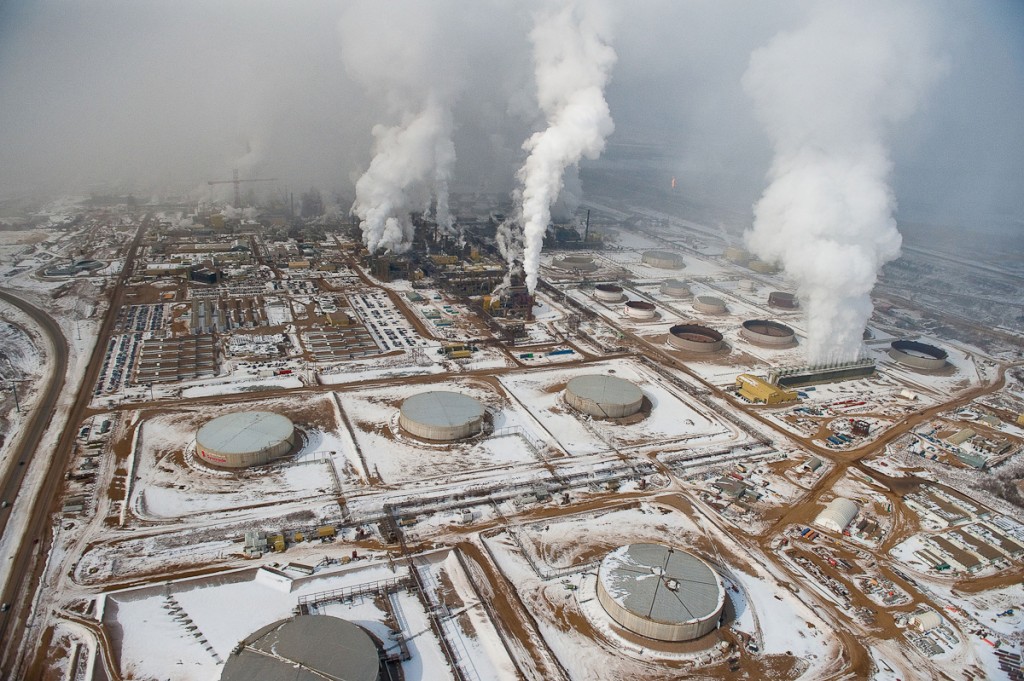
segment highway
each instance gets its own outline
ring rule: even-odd
[[[36,496],[20,511],[30,513],[25,536],[7,570],[9,576],[0,599],[11,607],[0,615],[0,679],[30,678],[31,674],[24,672],[24,661],[19,653],[23,642],[32,632],[26,629],[33,599],[40,581],[51,539],[50,533],[52,513],[58,510],[64,475],[73,453],[78,426],[84,415],[105,354],[106,340],[111,334],[122,299],[124,284],[132,270],[136,251],[148,224],[148,218],[141,225],[125,256],[125,263],[114,287],[110,302],[81,385],[56,446],[53,450]],[[4,499],[12,501],[19,492],[41,437],[54,418],[57,402],[64,389],[68,362],[68,344],[56,321],[43,311],[8,292],[0,291],[0,297],[21,309],[38,323],[53,344],[53,376],[25,431],[17,453],[24,465],[16,465],[2,483]],[[26,647],[25,652],[34,658],[46,653],[48,632],[40,632],[39,638]],[[14,507],[7,507],[2,523],[5,529],[9,511]]]
[[[7,291],[0,290],[0,299],[20,309],[34,320],[51,343],[52,352],[47,354],[47,360],[50,364],[50,380],[23,429],[17,447],[12,449],[11,455],[18,463],[9,467],[0,486],[3,499],[12,505],[2,510],[0,517],[0,534],[5,533],[13,511],[15,498],[19,493],[36,451],[38,443],[51,421],[64,386],[68,360],[67,342],[57,322],[40,309]],[[25,572],[33,559],[38,545],[29,539],[40,537],[40,523],[39,518],[47,519],[48,513],[39,513],[41,498],[49,504],[52,494],[48,495],[44,491],[31,504],[29,525],[7,573],[8,577],[0,599],[4,603],[11,604],[11,609],[0,614],[0,638],[6,650],[13,641],[11,623],[21,612],[19,600]],[[4,666],[5,678],[11,678]],[[48,478],[60,478],[50,474]],[[43,488],[55,486],[43,484]],[[4,649],[4,662],[7,656]]]

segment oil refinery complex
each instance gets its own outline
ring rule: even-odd
[[[490,679],[765,678],[1019,678],[1024,626],[1024,522],[1020,484],[1024,437],[1024,332],[903,298],[884,276],[858,357],[809,363],[806,303],[773,264],[757,259],[712,220],[705,226],[659,195],[610,188],[572,220],[549,228],[534,291],[497,248],[507,200],[477,193],[453,196],[458,238],[417,213],[408,251],[369,253],[355,222],[328,217],[298,218],[281,206],[238,213],[183,205],[74,205],[0,243],[4,350],[4,537],[3,670],[12,678],[71,679]],[[959,284],[1002,278],[1019,283],[1023,273],[965,266]],[[19,432],[31,433],[46,454],[33,456]],[[51,369],[63,358],[69,367],[59,382]]]

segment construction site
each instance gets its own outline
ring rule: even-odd
[[[415,216],[416,236],[405,253],[369,253],[350,222],[282,225],[273,214],[241,219],[172,209],[94,213],[29,248],[8,250],[1,274],[10,282],[48,282],[69,336],[86,324],[97,341],[76,350],[88,365],[68,431],[53,462],[55,519],[37,529],[46,552],[24,565],[38,584],[25,625],[44,643],[21,650],[23,679],[242,679],[300,665],[325,678],[458,680],[710,677],[719,678],[998,678],[1021,652],[1024,613],[1024,520],[1018,496],[994,483],[1020,470],[1024,404],[1019,336],[981,348],[950,335],[908,334],[895,305],[872,317],[855,361],[808,363],[805,311],[782,274],[723,239],[720,232],[649,209],[584,205],[574,221],[549,229],[534,292],[496,250],[494,209],[474,212],[470,196],[456,205],[462,240],[443,234],[427,217]],[[101,266],[56,271],[41,255],[73,251]],[[128,236],[121,246],[89,239],[100,222],[116,221]],[[19,342],[41,365],[49,350],[29,332]]]

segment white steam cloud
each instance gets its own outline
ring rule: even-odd
[[[369,167],[356,183],[356,199],[351,211],[359,217],[364,242],[371,253],[379,250],[400,253],[410,249],[414,230],[410,213],[429,203],[431,184],[437,189],[438,218],[443,210],[447,214],[447,183],[454,161],[454,150],[451,143],[451,115],[434,98],[430,98],[423,110],[404,119],[398,126],[376,125],[372,131],[376,141],[374,157]],[[441,158],[437,152],[449,149],[451,153]]]
[[[414,233],[411,212],[422,211],[436,201],[437,218],[446,234],[452,230],[448,193],[456,158],[452,134],[452,107],[461,77],[462,56],[455,49],[440,49],[454,43],[442,34],[450,28],[443,19],[455,12],[452,5],[402,1],[385,3],[352,2],[341,23],[343,61],[349,73],[373,93],[385,97],[389,117],[398,119],[396,124],[374,126],[374,158],[355,186],[356,198],[351,211],[359,218],[364,242],[371,253],[380,250],[399,254],[410,249]]]
[[[881,2],[875,3],[824,3],[816,7],[806,24],[794,31],[782,33],[752,55],[743,83],[773,144],[774,158],[769,174],[770,184],[755,206],[753,228],[744,235],[749,248],[765,260],[780,263],[797,288],[807,315],[807,360],[813,363],[854,360],[861,352],[862,333],[872,311],[870,294],[882,265],[898,256],[902,240],[893,217],[895,198],[889,184],[892,167],[886,142],[888,130],[913,114],[925,92],[944,69],[929,43],[929,19],[922,4]]]
[[[617,56],[609,44],[608,20],[592,3],[568,0],[559,7],[546,8],[538,13],[530,36],[533,46],[538,102],[547,119],[548,128],[532,135],[522,146],[530,155],[516,175],[521,185],[520,190],[524,245],[523,262],[528,290],[532,293],[536,289],[543,238],[550,220],[551,206],[562,190],[564,171],[584,158],[596,159],[604,149],[606,137],[612,133],[614,125],[603,93]]]

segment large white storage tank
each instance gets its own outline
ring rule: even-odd
[[[639,543],[623,546],[614,550],[605,557],[599,568],[597,586],[598,600],[612,619],[627,630],[652,639],[675,642],[692,640],[705,635],[718,627],[725,601],[725,590],[721,579],[709,564],[692,553],[660,544]]]
[[[428,440],[447,441],[459,440],[479,434],[483,429],[483,418],[485,410],[482,404],[475,399],[462,394],[448,391],[430,391],[407,398],[401,405],[399,422],[401,427],[411,434]]]
[[[564,394],[565,399],[568,404],[578,410],[597,418],[623,418],[639,412],[642,406],[643,394],[639,388],[629,381],[616,377],[597,374],[576,377],[567,384]]]
[[[235,468],[262,465],[289,452],[297,442],[293,423],[288,418],[276,413],[263,411],[247,411],[228,414],[211,420],[199,429],[196,435],[196,453],[201,460],[220,467]]]

